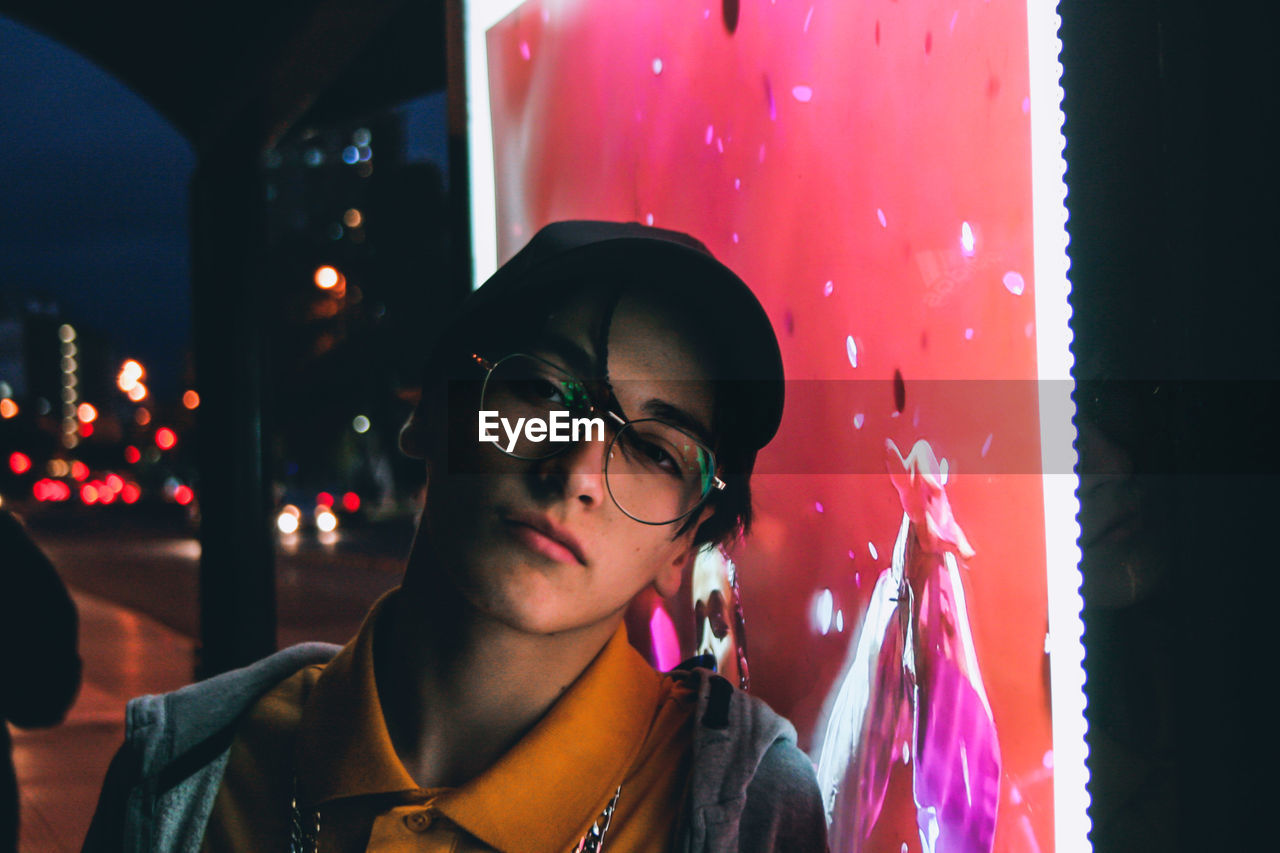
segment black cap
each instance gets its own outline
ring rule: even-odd
[[[746,284],[699,241],[684,233],[632,223],[578,220],[552,223],[539,230],[530,242],[465,299],[432,350],[429,366],[467,343],[464,338],[483,323],[569,280],[614,280],[624,271],[629,279],[653,280],[706,306],[705,325],[711,341],[722,357],[715,377],[741,387],[734,409],[734,433],[754,450],[765,446],[776,433],[782,416],[784,394],[783,369],[777,337],[762,306]]]

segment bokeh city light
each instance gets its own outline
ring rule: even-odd
[[[163,450],[168,450],[174,447],[177,442],[177,437],[175,432],[171,429],[167,427],[162,427],[156,430],[155,437],[156,446]]]
[[[317,287],[323,290],[328,290],[333,288],[340,282],[340,274],[334,267],[326,265],[317,268],[314,274],[314,281]]]

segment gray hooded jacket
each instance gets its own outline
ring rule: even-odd
[[[83,851],[129,851],[133,853],[198,853],[225,768],[238,719],[268,690],[303,667],[331,660],[339,646],[310,642],[288,648],[254,664],[163,695],[147,695],[131,701],[127,706],[125,743],[112,761]],[[759,700],[735,689],[724,679],[700,668],[679,673],[698,693],[689,801],[674,848],[677,853],[781,852],[816,853],[827,850],[825,814],[811,761],[797,746],[794,727]]]

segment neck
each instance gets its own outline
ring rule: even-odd
[[[402,589],[378,627],[375,650],[376,681],[384,716],[397,756],[422,788],[463,785],[487,769],[527,733],[595,658],[620,622],[584,630],[545,635],[524,633],[475,610],[434,565],[421,565],[417,545]]]

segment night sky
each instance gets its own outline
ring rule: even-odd
[[[176,396],[191,335],[187,193],[196,158],[186,139],[135,92],[71,49],[0,14],[0,312],[13,311],[30,299],[56,301],[69,322],[107,338],[121,359],[135,356],[147,366],[151,388],[162,396]],[[405,119],[405,160],[437,162],[446,175],[445,94],[437,91],[400,106]]]
[[[188,187],[195,160],[191,146],[162,116],[118,80],[70,49],[0,15],[0,258],[0,300],[12,310],[31,298],[56,300],[67,318],[75,325],[95,330],[111,342],[121,357],[136,356],[147,366],[154,391],[165,396],[176,392],[190,333],[190,296],[188,258]]]

